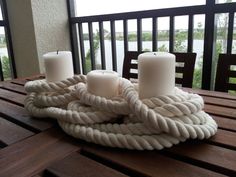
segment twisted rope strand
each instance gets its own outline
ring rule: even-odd
[[[199,95],[185,92],[175,87],[174,95],[163,95],[147,99],[140,100],[137,91],[139,86],[123,78],[120,79],[120,96],[109,99],[88,93],[86,86],[86,76],[82,75],[78,75],[56,83],[48,83],[44,80],[30,81],[25,86],[28,95],[25,101],[25,107],[31,115],[40,118],[49,117],[57,119],[60,126],[66,133],[74,137],[105,146],[142,150],[164,149],[185,141],[189,138],[194,139],[202,139],[211,137],[217,132],[217,124],[208,114],[203,111],[204,103],[203,99]],[[119,115],[125,116],[122,121]]]

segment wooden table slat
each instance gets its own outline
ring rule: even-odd
[[[45,76],[41,74],[38,75],[28,77],[20,78],[19,78],[12,80],[11,79],[11,83],[18,84],[19,85],[23,85],[23,87],[26,82],[36,80],[45,79]]]
[[[224,176],[224,175],[202,168],[183,162],[162,155],[157,152],[159,151],[133,151],[125,150],[114,148],[115,149],[110,148],[106,148],[89,144],[89,145],[82,148],[82,152],[83,152],[90,157],[98,158],[102,161],[106,161],[106,164],[112,165],[115,168],[124,169],[128,169],[133,176],[153,176],[174,177],[172,176],[179,177],[189,177],[191,173],[191,177],[208,176]]]
[[[216,135],[207,140],[189,140],[171,148],[160,151],[134,151],[123,149],[103,147],[72,138],[65,134],[62,130],[57,127],[56,121],[48,121],[48,119],[40,119],[32,118],[23,107],[23,103],[26,95],[24,88],[24,84],[29,80],[44,79],[42,75],[23,78],[10,81],[0,82],[0,148],[0,176],[33,176],[37,177],[50,176],[114,176],[162,176],[166,177],[171,176],[180,177],[199,176],[236,176],[236,96],[225,93],[191,89],[187,88],[182,88],[190,92],[199,94],[204,97],[205,105],[204,110],[210,114],[216,121],[220,128]]]
[[[34,133],[15,124],[4,119],[0,117],[0,141],[1,141],[6,144],[9,145],[13,143],[15,143],[30,136],[34,135]]]
[[[210,142],[214,144],[230,148],[236,150],[236,132],[232,132],[224,130],[218,129],[217,134],[212,137],[209,139],[205,141]]]
[[[7,117],[7,119],[10,119],[18,124],[22,124],[20,125],[23,126],[22,123],[30,128],[40,131],[46,130],[47,129],[53,126],[53,124],[51,120],[49,121],[48,122],[45,118],[44,121],[34,118],[30,117],[26,110],[22,107],[16,105],[2,100],[0,100],[0,113]]]
[[[37,75],[32,77],[28,77],[24,79],[28,81],[38,80],[45,79],[45,76],[42,74]]]
[[[231,119],[223,117],[213,115],[212,118],[213,116],[213,118],[217,123],[219,127],[227,130],[236,131],[236,121],[233,119]]]
[[[4,82],[0,82],[0,88],[15,92],[22,94],[26,94],[26,92],[24,88],[24,86],[20,85],[14,84],[8,81]]]
[[[55,163],[49,167],[48,166],[46,173],[47,177],[48,173],[55,176],[66,177],[76,177],[80,176],[95,177],[125,177],[126,175],[112,169],[97,162],[88,158],[77,153],[74,153],[62,160]]]
[[[12,80],[11,83],[22,86],[24,86],[27,81],[28,83],[28,80]]]
[[[219,98],[210,97],[206,96],[203,96],[205,104],[211,104],[225,107],[229,107],[236,108],[236,100],[230,100]]]
[[[169,149],[164,150],[168,153],[171,153],[176,155],[185,159],[190,163],[195,163],[203,167],[216,170],[221,173],[226,174],[224,175],[236,176],[236,151],[221,147],[208,144],[205,143],[201,141],[187,141],[187,142],[177,145]]]
[[[5,148],[0,151],[0,176],[7,177],[13,176],[17,174],[19,177],[36,175],[43,170],[53,163],[62,159],[74,152],[79,150],[79,147],[70,140],[62,131],[55,129],[51,129],[51,130],[43,132],[20,142],[12,145]]]
[[[1,89],[0,87],[0,99],[3,99],[10,102],[15,103],[19,105],[24,106],[24,101],[26,97],[27,96],[17,93],[7,90]]]
[[[235,119],[236,119],[236,109],[234,108],[223,107],[221,106],[211,105],[205,104],[204,107],[204,111],[206,111],[206,112],[214,115],[223,116],[229,117]]]

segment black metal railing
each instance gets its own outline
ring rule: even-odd
[[[115,22],[121,20],[123,23],[123,32],[124,52],[129,51],[128,38],[128,20],[133,20],[134,18],[137,22],[137,51],[143,51],[142,30],[142,20],[148,18],[152,19],[152,51],[157,51],[157,40],[158,28],[157,19],[161,17],[169,17],[169,52],[174,52],[175,31],[174,26],[176,16],[188,16],[188,24],[187,47],[187,52],[193,52],[193,47],[194,15],[205,15],[204,43],[202,77],[202,89],[210,89],[213,53],[215,42],[215,15],[221,13],[229,13],[228,26],[227,49],[227,53],[231,53],[232,49],[234,22],[234,16],[236,9],[236,3],[216,4],[214,0],[206,0],[206,5],[201,5],[185,7],[172,8],[153,10],[122,13],[103,15],[80,17],[75,17],[73,0],[68,0],[68,4],[70,21],[70,27],[72,47],[74,62],[75,72],[86,74],[86,68],[84,40],[83,24],[88,24],[88,34],[90,49],[91,69],[96,69],[95,63],[93,23],[98,22],[101,59],[101,68],[106,69],[106,62],[104,40],[104,28],[103,26],[104,22],[110,22],[111,45],[112,53],[112,66],[113,70],[117,71],[116,29]],[[81,59],[81,62],[78,60]]]
[[[1,57],[0,60],[0,80],[2,81],[6,79],[10,79],[18,77],[17,76],[15,64],[13,50],[11,37],[10,30],[9,22],[8,18],[7,7],[6,0],[0,0],[0,8],[1,6],[2,15],[3,19],[1,20],[0,21],[0,27],[3,27],[5,32],[5,39],[7,51],[8,55],[7,64],[8,65],[5,72],[9,73],[10,74],[4,77],[4,73],[2,61],[3,61]],[[6,64],[5,62],[4,64]],[[7,77],[9,78],[6,78]]]

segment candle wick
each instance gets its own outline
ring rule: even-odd
[[[59,51],[58,49],[57,52],[57,56],[59,52]]]

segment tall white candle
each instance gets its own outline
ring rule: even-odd
[[[90,71],[87,75],[87,86],[88,92],[89,92],[95,95],[108,98],[111,98],[118,95],[119,89],[119,76],[117,72],[105,70],[92,70],[94,71]]]
[[[138,57],[138,71],[139,91],[139,95],[140,99],[148,98],[162,95],[166,95],[173,94],[175,85],[175,55],[169,53],[163,52],[148,52],[146,53],[140,54]]]
[[[67,79],[68,78],[73,77],[74,74],[73,69],[72,55],[70,51],[60,51],[56,52],[50,52],[43,55],[44,63],[45,67],[45,71],[46,79],[48,82],[55,82]]]

